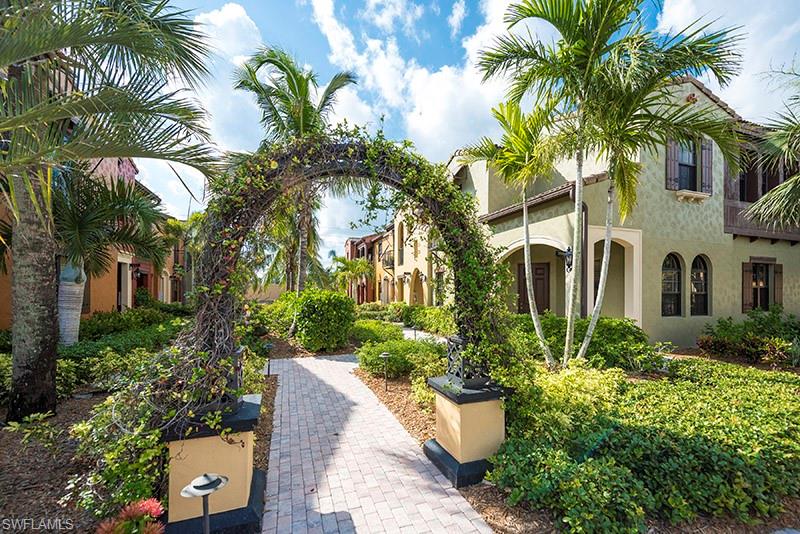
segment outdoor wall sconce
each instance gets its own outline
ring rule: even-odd
[[[181,492],[181,496],[187,498],[202,497],[203,509],[203,534],[210,534],[210,525],[209,502],[208,504],[209,495],[225,487],[229,480],[227,476],[213,474],[204,474],[196,478],[183,488]]]
[[[568,247],[565,251],[556,250],[556,256],[564,259],[565,263],[566,272],[571,272],[573,264],[573,254],[572,247]]]

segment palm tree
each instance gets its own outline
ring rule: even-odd
[[[530,234],[528,222],[528,211],[526,189],[538,179],[550,177],[555,156],[551,151],[556,147],[547,137],[543,131],[547,117],[543,111],[526,117],[522,112],[519,103],[512,101],[491,110],[500,125],[503,133],[499,145],[486,136],[476,145],[468,147],[462,159],[466,162],[485,161],[495,169],[506,183],[519,186],[521,190],[524,234],[524,257],[527,295],[529,304],[529,312],[533,322],[537,338],[548,368],[555,368],[555,361],[549,346],[545,338],[535,298],[531,268]]]
[[[757,146],[764,164],[779,168],[783,167],[788,174],[784,182],[775,188],[751,206],[747,212],[747,216],[758,222],[779,227],[800,227],[800,70],[793,69],[772,73],[776,79],[793,91],[786,103],[784,110],[768,123]]]
[[[343,88],[356,82],[355,76],[348,72],[339,72],[333,76],[317,100],[319,83],[316,74],[310,70],[304,70],[290,54],[278,48],[264,48],[252,56],[235,74],[235,88],[252,92],[261,110],[261,121],[266,134],[260,145],[264,148],[277,141],[303,137],[322,132],[327,125],[327,119],[336,101],[336,93]],[[319,203],[318,193],[309,184],[293,193],[294,202],[299,208],[297,215],[298,236],[296,280],[293,287],[299,294],[304,288],[308,272],[309,258],[314,256],[310,249],[309,236],[314,225],[313,206]],[[264,82],[257,76],[263,68],[266,72],[268,81]]]
[[[499,37],[490,49],[482,52],[480,62],[485,78],[511,75],[509,98],[518,101],[527,94],[533,94],[536,106],[550,110],[550,130],[559,136],[562,150],[575,158],[576,168],[574,203],[573,264],[580,267],[583,253],[583,164],[586,154],[593,151],[607,157],[609,164],[609,213],[619,190],[621,217],[625,216],[635,204],[638,175],[637,154],[642,147],[652,149],[667,136],[680,142],[694,140],[699,135],[707,135],[718,142],[726,158],[736,163],[736,137],[732,127],[722,119],[714,120],[713,109],[675,101],[670,89],[677,79],[690,75],[711,74],[722,86],[729,82],[739,66],[738,38],[728,29],[706,32],[707,27],[694,24],[676,36],[662,36],[644,29],[640,0],[526,0],[509,7],[506,17],[510,27],[530,19],[550,23],[561,35],[557,42],[545,44],[528,36],[510,34]],[[567,309],[567,326],[562,366],[572,357],[575,324],[582,281],[580,268],[575,268],[570,276]],[[604,264],[590,328],[578,353],[584,355],[601,307],[611,242],[611,216],[607,216]],[[700,119],[702,126],[692,128],[689,119]]]
[[[60,255],[64,258],[60,279],[58,295],[60,334],[60,342],[66,345],[74,344],[78,339],[82,303],[87,277],[97,277],[109,271],[114,259],[111,254],[112,249],[132,251],[135,255],[151,262],[158,273],[163,269],[169,249],[167,241],[160,233],[159,227],[166,221],[166,214],[160,209],[158,200],[142,192],[135,182],[119,179],[108,185],[79,171],[64,173],[62,184],[54,188],[53,207],[55,233]]]
[[[64,163],[106,157],[145,157],[166,159],[189,164],[207,173],[213,170],[214,152],[207,139],[202,110],[166,85],[170,79],[193,86],[205,76],[204,60],[208,50],[188,13],[174,10],[167,1],[109,2],[98,0],[6,0],[0,3],[0,78],[0,177],[8,186],[7,200],[13,214],[14,276],[12,281],[13,335],[13,368],[8,420],[16,420],[28,414],[55,410],[55,361],[57,341],[56,243],[51,201],[53,175]]]
[[[374,277],[374,267],[367,259],[363,258],[349,259],[342,257],[333,257],[333,264],[334,266],[333,273],[336,283],[340,290],[345,291],[350,283],[358,282],[364,279],[372,280]]]

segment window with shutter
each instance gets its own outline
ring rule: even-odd
[[[679,186],[679,144],[674,140],[668,140],[666,147],[666,180],[665,185],[667,190],[678,190]]]
[[[712,194],[713,184],[713,145],[711,140],[703,139],[701,146],[701,192],[705,193]]]
[[[742,312],[747,313],[753,309],[753,263],[742,263]]]

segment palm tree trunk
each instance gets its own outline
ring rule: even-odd
[[[577,355],[578,358],[585,358],[594,331],[600,315],[605,292],[610,261],[610,255],[612,236],[613,212],[613,207],[615,191],[613,182],[610,182],[608,191],[604,241],[603,256],[600,275],[595,302],[590,321],[582,343]]]
[[[45,205],[38,177],[31,179],[36,203],[49,209],[42,209],[42,217],[38,215],[34,205],[34,199],[28,194],[23,177],[16,174],[12,176],[18,204],[18,219],[14,222],[12,232],[13,243],[12,302],[13,317],[12,336],[12,348],[13,369],[7,421],[18,421],[30,414],[56,410],[56,363],[58,334],[57,297],[56,244],[50,228],[49,207]]]
[[[527,200],[525,188],[523,186],[522,195],[523,216],[524,238],[524,257],[527,295],[529,304],[529,312],[534,325],[536,336],[544,356],[547,367],[551,369],[555,367],[555,361],[551,351],[545,339],[541,322],[536,304],[531,264],[532,260],[530,250],[530,234],[529,230]]]
[[[570,280],[567,310],[567,321],[562,366],[566,367],[572,355],[576,317],[579,313],[580,307],[579,301],[581,292],[581,276],[583,233],[583,163],[584,155],[582,147],[576,151],[576,170],[574,208],[573,220],[574,224],[573,236],[572,275]]]
[[[67,263],[62,269],[58,290],[59,341],[63,345],[69,346],[77,342],[79,337],[80,319],[86,281],[86,276],[81,266]]]
[[[299,230],[299,234],[297,272],[297,291],[299,295],[305,288],[307,276],[309,256],[308,255],[308,239],[311,221],[310,212],[311,209],[308,203],[308,198],[305,194],[306,201],[302,207],[301,212]]]

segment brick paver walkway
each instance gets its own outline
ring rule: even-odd
[[[272,360],[271,371],[279,376],[266,490],[267,496],[262,533],[304,533],[459,532],[492,532],[479,515],[426,458],[418,444],[375,396],[351,371],[356,367],[352,356]]]

